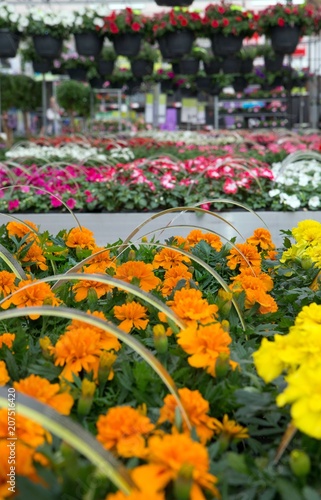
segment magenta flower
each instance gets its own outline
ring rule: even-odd
[[[67,207],[71,209],[71,210],[75,208],[76,204],[76,200],[73,198],[69,198],[66,202]]]
[[[20,203],[18,199],[14,200],[12,200],[8,202],[8,207],[9,211],[12,211],[18,208]]]

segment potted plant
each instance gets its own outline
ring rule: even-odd
[[[71,79],[79,81],[86,81],[87,77],[87,72],[89,68],[93,65],[93,59],[91,58],[80,56],[75,52],[68,52],[66,53],[62,53],[61,58],[61,68],[68,74]]]
[[[204,48],[197,46],[193,46],[191,52],[185,55],[180,59],[179,64],[179,70],[180,74],[187,75],[196,75],[199,70],[200,65],[200,61],[204,60],[207,56],[207,52]]]
[[[83,7],[85,8],[79,8],[73,12],[74,17],[71,28],[71,32],[74,34],[76,49],[79,55],[86,56],[98,56],[102,50],[104,37],[102,31],[104,24],[103,15],[97,13],[97,8]]]
[[[26,28],[26,34],[32,36],[35,49],[38,55],[45,58],[52,59],[59,58],[62,50],[63,43],[63,39],[68,37],[69,33],[69,18],[58,12],[43,12],[32,8],[29,12],[27,17],[28,21],[28,25]]]
[[[219,57],[215,56],[214,56],[208,52],[207,51],[206,55],[203,60],[204,70],[207,75],[213,75],[219,73],[222,67],[222,65],[223,59]]]
[[[255,58],[258,56],[258,50],[257,46],[252,45],[248,45],[248,46],[243,47],[240,52],[241,64],[241,73],[244,74],[248,74],[252,72]]]
[[[34,72],[39,73],[46,73],[51,71],[52,67],[52,61],[48,59],[40,57],[35,50],[33,43],[29,39],[19,51],[21,55],[22,63],[31,62],[33,67]]]
[[[245,10],[239,7],[222,2],[221,4],[211,4],[206,7],[203,21],[204,29],[212,44],[212,50],[215,55],[223,57],[233,55],[241,49],[244,38],[252,35],[255,31],[256,27],[254,14],[251,11]]]
[[[279,71],[282,67],[285,54],[277,53],[275,52],[270,44],[265,44],[263,45],[258,47],[258,55],[263,57],[264,59],[265,69],[270,72]]]
[[[211,79],[211,86],[209,90],[209,94],[213,96],[218,96],[223,90],[225,88],[231,85],[233,80],[233,76],[222,73],[218,73],[218,74],[212,76]]]
[[[118,89],[122,89],[128,82],[129,81],[134,79],[134,77],[130,69],[126,67],[118,67],[114,69],[113,73],[108,80],[109,82],[109,87],[111,88]]]
[[[76,81],[70,80],[66,80],[68,81],[61,82],[57,88],[57,101],[60,107],[64,109],[69,116],[71,124],[71,129],[74,130],[75,126],[74,119],[76,115],[81,116],[88,116],[90,111],[90,89],[82,83]]]
[[[117,55],[113,47],[114,46],[104,46],[101,53],[97,59],[97,67],[98,73],[102,76],[111,75],[114,69],[115,62],[117,58]]]
[[[196,97],[198,92],[196,84],[195,77],[191,76],[187,76],[183,75],[185,76],[179,76],[175,78],[176,95],[177,99],[185,98]]]
[[[159,59],[159,52],[148,43],[143,43],[139,52],[135,57],[131,59],[130,63],[132,72],[135,78],[142,78],[153,73],[154,65]]]
[[[272,48],[277,52],[283,54],[292,54],[295,50],[301,36],[305,35],[309,35],[318,30],[319,19],[313,6],[309,5],[296,5],[288,2],[284,5],[280,4],[272,5],[265,9],[259,13],[258,24],[259,32],[263,34],[271,39]]]
[[[15,7],[8,4],[1,4],[0,9],[0,57],[5,58],[10,58],[16,56],[19,44],[21,33],[26,24],[26,20],[21,15],[17,13]]]
[[[156,72],[155,76],[147,78],[145,79],[150,82],[150,78],[157,83],[160,83],[161,92],[166,93],[172,93],[174,89],[175,78],[175,74],[173,71],[169,71],[162,68],[161,68],[156,71]]]
[[[145,25],[148,19],[144,16],[136,13],[130,8],[126,8],[118,13],[114,12],[104,18],[105,23],[103,29],[103,31],[109,39],[113,42],[115,51],[117,55],[121,55],[129,57],[135,57],[139,52],[142,40],[144,35]]]
[[[161,53],[164,59],[173,59],[180,58],[186,54],[190,53],[192,48],[193,42],[197,35],[202,34],[202,25],[201,16],[195,12],[183,11],[172,9],[172,11],[155,14],[152,19],[152,30],[155,38],[157,39]]]

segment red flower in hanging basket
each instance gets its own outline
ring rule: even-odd
[[[114,35],[131,33],[135,33],[139,32],[144,29],[147,22],[147,18],[143,15],[134,13],[131,8],[127,8],[119,12],[112,12],[111,14],[104,18],[105,23],[103,29],[103,31],[109,38],[113,38]]]
[[[283,27],[285,24],[285,22],[283,18],[279,18],[277,22],[278,26]]]
[[[320,31],[320,13],[311,5],[300,5],[296,6],[292,5],[283,5],[279,3],[267,8],[259,12],[258,27],[260,34],[270,34],[274,27],[278,26],[282,27],[286,25],[291,26],[297,26],[300,30],[302,35],[309,35]]]
[[[215,30],[215,34],[221,33],[226,36],[231,34],[245,36],[252,36],[256,28],[254,18],[254,13],[250,11],[245,10],[240,7],[222,2],[222,5],[212,4],[208,5],[205,10],[205,14],[203,18],[203,25],[207,26],[207,35],[210,36],[213,34],[213,27]]]

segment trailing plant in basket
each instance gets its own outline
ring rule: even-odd
[[[105,23],[103,18],[108,14],[108,10],[102,6],[98,8],[91,8],[89,7],[79,8],[73,12],[73,18],[70,19],[70,32],[76,34],[86,32],[94,31],[99,34]]]
[[[172,9],[171,11],[167,12],[158,13],[153,16],[152,21],[152,29],[153,33],[156,38],[160,37],[168,33],[174,32],[180,30],[190,30],[196,35],[200,36],[204,36],[204,33],[202,33],[202,21],[201,17],[199,13],[181,10]]]
[[[132,60],[145,60],[156,63],[155,62],[159,61],[160,55],[159,51],[153,47],[152,48],[151,44],[146,42],[142,44],[139,53],[134,57],[129,58]]]
[[[204,16],[202,21],[204,26],[205,32],[211,35],[216,34],[223,34],[224,36],[233,35],[240,35],[244,37],[250,36],[256,31],[256,23],[254,14],[248,10],[244,10],[241,8],[224,2],[220,4],[211,4],[206,7]]]
[[[145,37],[145,27],[148,21],[146,17],[141,14],[136,13],[136,12],[129,8],[125,8],[125,9],[119,12],[112,12],[109,16],[104,17],[104,21],[103,32],[109,37],[107,38],[113,39],[115,36],[130,33],[142,33]]]
[[[257,24],[260,33],[269,34],[274,27],[295,26],[299,28],[302,35],[309,35],[315,32],[319,32],[320,15],[316,10],[313,5],[294,5],[287,3],[286,5],[278,3],[278,4],[270,6],[259,13]]]
[[[34,8],[35,9],[30,9],[27,15],[28,24],[26,27],[26,34],[31,36],[38,35],[51,35],[51,36],[59,39],[69,37],[70,33],[70,26],[69,17],[65,13],[53,12],[45,12]]]
[[[27,20],[24,16],[17,12],[16,7],[8,4],[0,3],[0,29],[6,29],[14,33],[22,33],[28,24]]]
[[[61,57],[61,63],[60,67],[63,69],[69,69],[84,68],[89,69],[93,66],[94,62],[94,60],[92,57],[88,57],[80,56],[75,52],[70,52],[66,53],[63,53]]]
[[[114,46],[104,46],[100,55],[99,54],[99,59],[105,61],[114,61],[117,59],[117,55],[113,47]]]

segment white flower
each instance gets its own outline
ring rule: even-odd
[[[104,22],[103,19],[96,17],[95,19],[94,17],[93,23],[97,26],[102,27],[104,26]]]
[[[274,197],[280,194],[281,190],[280,192],[280,189],[273,189],[268,192],[268,193],[270,197]]]
[[[313,209],[314,208],[318,208],[320,205],[320,198],[318,196],[314,196],[309,199],[308,204],[309,208]]]

